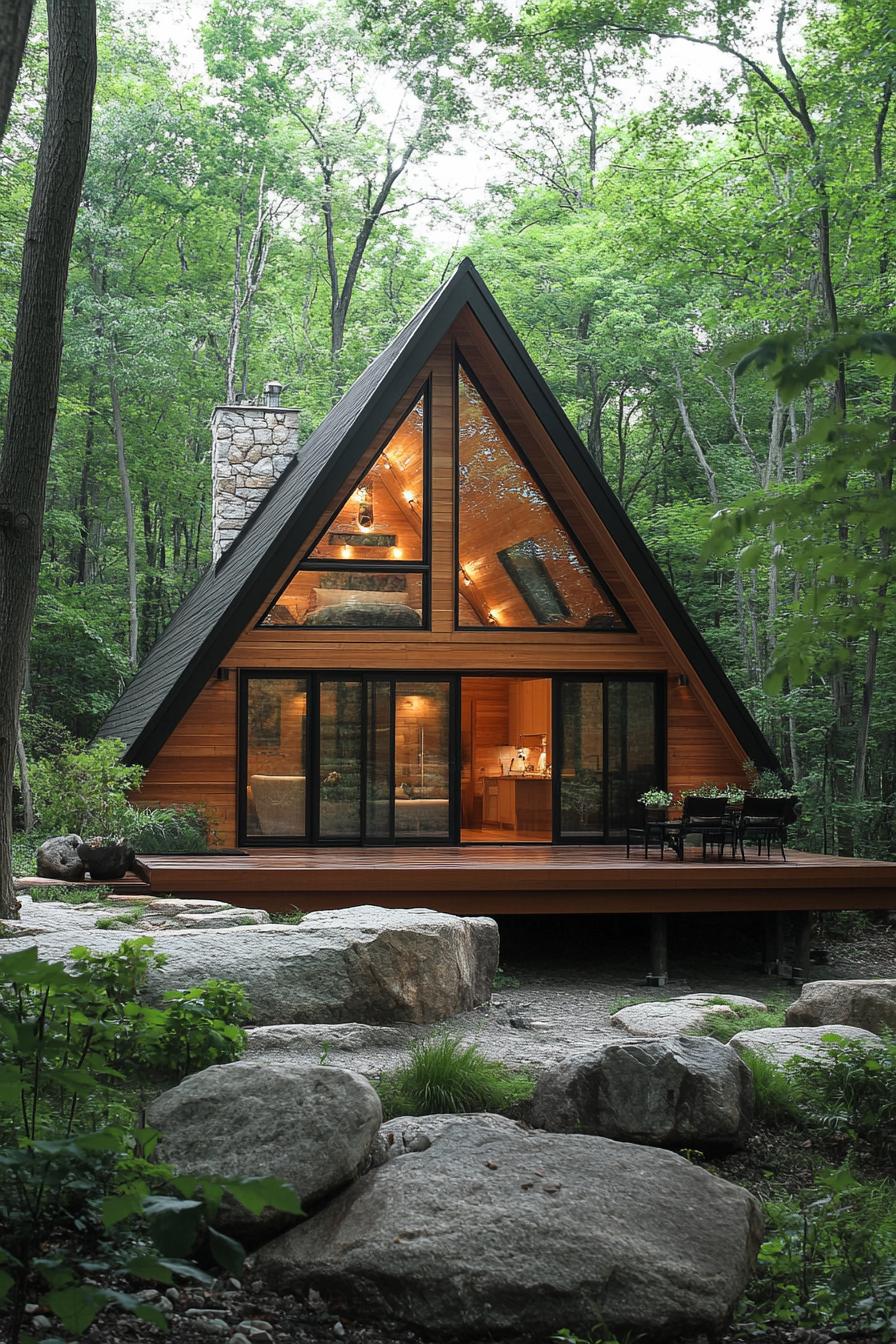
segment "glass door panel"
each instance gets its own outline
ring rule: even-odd
[[[618,840],[624,837],[627,826],[635,822],[638,812],[637,798],[644,790],[663,786],[665,770],[658,730],[658,702],[661,680],[651,677],[598,676],[584,681],[563,678],[560,683],[560,773],[558,788],[560,811],[560,835],[562,839]]]
[[[306,758],[307,680],[302,677],[251,676],[248,680],[245,693],[245,824],[247,837],[300,839],[306,837]]]
[[[561,682],[560,703],[562,750],[559,786],[560,800],[560,831],[565,838],[602,838],[604,831],[604,686],[600,681]]]
[[[450,838],[450,682],[399,680],[395,685],[394,731],[395,840],[426,839],[445,842]]]
[[[392,738],[393,705],[392,684],[388,680],[369,681],[366,688],[366,802],[365,819],[366,839],[389,841],[392,835],[392,801],[394,793]]]
[[[647,789],[659,787],[661,781],[660,768],[657,759],[656,704],[656,683],[648,680],[610,679],[607,683],[608,713],[608,766],[609,830],[611,839],[624,836],[626,827],[634,821],[638,810],[637,797]]]
[[[362,683],[360,679],[320,679],[319,690],[318,734],[318,827],[320,840],[360,840],[362,832],[361,819],[362,757]]]

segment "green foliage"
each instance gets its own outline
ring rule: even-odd
[[[75,741],[57,755],[35,761],[31,768],[31,779],[37,816],[44,834],[63,834],[70,833],[113,836],[122,834],[132,811],[127,802],[127,794],[139,787],[144,771],[141,766],[120,764],[125,744],[114,739],[101,739],[89,747]]]
[[[793,1062],[792,1071],[803,1111],[809,1123],[865,1141],[885,1159],[896,1157],[896,1042],[888,1033],[881,1048],[868,1049],[862,1042],[838,1037],[833,1028],[829,1037],[829,1047],[823,1058]]]
[[[515,989],[519,988],[521,983],[518,977],[512,975],[507,973],[499,966],[493,978],[492,991],[500,991],[506,989]]]
[[[818,1174],[813,1187],[800,1198],[771,1201],[764,1206],[768,1232],[759,1254],[759,1272],[737,1307],[738,1320],[754,1330],[773,1324],[852,1334],[872,1333],[884,1340],[893,1338],[896,1286],[896,1186],[889,1181],[861,1184],[847,1166]]]
[[[137,1128],[121,1089],[141,1067],[168,1074],[233,1055],[241,1044],[231,1020],[246,1008],[237,988],[212,980],[191,993],[168,996],[164,1010],[145,1009],[130,998],[160,959],[144,938],[102,957],[80,950],[74,971],[40,959],[34,947],[0,958],[0,1302],[11,1298],[11,1342],[22,1339],[25,1302],[34,1298],[70,1332],[79,1335],[109,1306],[165,1328],[161,1312],[114,1285],[121,1275],[166,1285],[183,1276],[209,1282],[209,1274],[195,1263],[195,1256],[232,1274],[240,1271],[243,1249],[213,1226],[225,1192],[255,1214],[267,1205],[299,1215],[302,1211],[294,1191],[269,1178],[240,1181],[178,1177],[162,1164],[148,1162],[158,1137],[153,1131]]]
[[[307,912],[295,908],[287,912],[272,912],[270,916],[271,922],[280,924],[291,925],[298,925],[304,920]]]
[[[756,1009],[743,1005],[729,1003],[725,996],[718,996],[710,1002],[725,1004],[731,1008],[731,1014],[713,1014],[699,1031],[699,1035],[708,1035],[726,1043],[735,1035],[743,1031],[780,1027],[784,1025],[787,1004],[783,999],[778,1003],[765,1009]]]
[[[513,1072],[500,1062],[485,1057],[475,1044],[463,1045],[458,1037],[440,1033],[411,1047],[409,1063],[383,1075],[376,1084],[387,1119],[392,1116],[484,1111],[502,1111],[530,1097],[535,1083],[528,1075]]]
[[[799,1091],[791,1073],[775,1064],[763,1055],[755,1052],[746,1052],[743,1057],[751,1072],[753,1080],[755,1112],[757,1119],[770,1126],[777,1126],[800,1118]]]
[[[202,853],[208,850],[213,829],[207,810],[202,803],[188,805],[148,808],[129,808],[124,817],[120,832],[137,853],[155,854]]]
[[[637,800],[641,804],[648,807],[667,807],[671,805],[673,801],[673,794],[666,790],[656,788],[647,790],[640,795]]]

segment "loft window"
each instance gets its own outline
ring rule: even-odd
[[[464,628],[628,630],[632,628],[602,579],[582,554],[542,488],[507,435],[468,371],[458,364],[458,626]]]
[[[429,534],[428,529],[428,435],[429,395],[426,387],[359,481],[355,483],[260,622],[261,627],[420,629],[428,625]]]

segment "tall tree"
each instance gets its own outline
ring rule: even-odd
[[[21,66],[30,26],[34,0],[0,0],[0,143],[3,138]]]
[[[40,565],[46,487],[56,414],[68,266],[90,141],[92,107],[96,76],[96,16],[94,0],[48,0],[49,63],[45,114],[23,254],[15,336],[0,464],[0,916],[15,917],[16,902],[11,873],[12,795],[19,709]]]

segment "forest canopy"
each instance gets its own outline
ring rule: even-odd
[[[896,744],[892,538],[896,405],[892,333],[896,267],[896,113],[893,108],[894,16],[888,0],[796,1],[776,11],[744,4],[658,0],[407,3],[400,1],[213,0],[196,11],[194,32],[174,5],[148,18],[120,0],[102,6],[92,143],[72,252],[58,416],[51,465],[41,574],[23,710],[25,749],[36,760],[69,735],[89,737],[210,558],[208,417],[214,405],[280,380],[306,434],[464,253],[471,256],[804,796],[812,845],[893,857]],[[37,11],[0,157],[0,398],[6,395],[22,250],[40,133],[47,62],[46,19]]]

